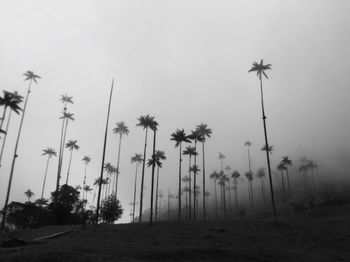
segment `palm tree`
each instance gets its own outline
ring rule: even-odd
[[[168,213],[167,211],[168,219],[169,222],[170,218],[170,211],[171,203],[171,199],[175,197],[173,196],[175,195],[171,194],[170,189],[169,187],[168,194]]]
[[[30,202],[30,200],[34,195],[34,194],[29,188],[28,190],[23,193],[28,197],[28,201]]]
[[[240,177],[240,173],[236,170],[231,174],[231,176],[234,180],[234,184],[235,196],[236,210],[238,213],[238,178]]]
[[[229,179],[227,175],[222,171],[219,174],[219,181],[218,183],[221,187],[221,201],[223,210],[224,218],[226,215],[226,182],[230,180]]]
[[[10,122],[13,110],[14,111],[15,111],[17,113],[16,111],[12,109],[11,105],[10,107],[11,109],[9,114],[5,130],[4,131],[0,128],[0,133],[2,130],[4,133],[4,135],[1,149],[0,156],[0,166],[1,168],[1,163],[4,150],[4,149],[6,142],[7,135]],[[15,92],[11,93],[12,101],[16,101],[18,106],[22,101],[23,103],[23,96],[20,96],[16,90]]]
[[[246,141],[244,144],[244,146],[247,146],[248,160],[249,173],[250,175],[252,174],[251,163],[250,148],[252,145],[253,144],[249,141]],[[248,178],[248,183],[249,199],[249,203],[252,208],[253,205],[253,201],[250,187],[251,183],[250,185],[250,181]],[[247,174],[246,172],[245,176],[247,177],[248,172]]]
[[[227,188],[229,195],[229,200],[230,210],[232,210],[232,206],[231,195],[231,181],[229,175],[227,176],[228,180],[228,184],[229,183]],[[226,174],[230,174],[231,168],[230,166],[227,166],[226,165],[225,170],[228,173]]]
[[[171,134],[171,139],[169,140],[172,140],[176,142],[175,147],[179,147],[179,186],[178,193],[179,197],[178,212],[178,219],[180,222],[181,216],[181,171],[182,153],[182,143],[190,143],[189,136],[187,136],[183,128],[182,130],[177,129],[176,132],[175,132]]]
[[[135,153],[135,155],[131,157],[131,163],[134,164],[134,162],[136,167],[135,174],[134,191],[133,209],[132,216],[133,220],[132,220],[134,224],[135,218],[135,210],[136,196],[136,192],[137,176],[138,168],[140,164],[141,164],[143,160],[142,158],[142,154],[139,154]]]
[[[290,186],[289,173],[288,166],[291,166],[292,165],[292,161],[290,160],[288,156],[283,156],[282,159],[282,163],[284,164],[286,172],[287,182],[289,195],[291,195],[291,190]]]
[[[3,211],[3,215],[1,225],[0,231],[1,233],[4,229],[7,212],[7,207],[9,199],[11,188],[12,181],[16,158],[18,157],[17,153],[19,142],[20,137],[22,129],[23,122],[26,110],[26,108],[30,92],[31,92],[31,85],[33,81],[37,84],[37,79],[38,79],[42,78],[40,76],[35,74],[31,71],[28,71],[24,74],[25,78],[26,76],[25,81],[29,80],[29,84],[25,101],[22,114],[21,117],[20,124],[18,132],[14,151],[9,180],[6,197]]]
[[[212,133],[212,129],[208,128],[207,124],[204,124],[202,123],[196,127],[196,130],[201,138],[202,146],[203,165],[203,173],[202,171],[203,177],[203,217],[204,221],[206,218],[206,216],[205,193],[205,153],[204,146],[206,139],[210,137]]]
[[[221,171],[223,172],[224,171],[223,164],[223,160],[225,159],[225,155],[223,155],[220,151],[219,153],[219,157],[218,158],[221,162]]]
[[[69,175],[70,171],[71,163],[72,158],[73,150],[77,150],[78,151],[80,147],[77,144],[78,141],[76,140],[69,140],[66,144],[66,148],[69,148],[70,152],[70,158],[68,167],[66,180],[66,184],[68,184]]]
[[[283,172],[286,168],[284,164],[282,162],[278,164],[277,169],[281,172],[282,184],[283,194],[284,194],[286,193],[284,179]]]
[[[64,148],[65,144],[67,131],[69,120],[72,121],[74,121],[73,113],[71,113],[64,111],[62,117],[59,118],[63,120],[63,124],[64,129],[62,129],[62,145],[60,145],[59,161],[58,166],[58,172],[56,186],[56,190],[58,190],[60,182],[62,168],[64,152]]]
[[[156,165],[161,167],[161,163],[160,163],[159,159],[157,159],[155,154],[156,146],[156,136],[158,123],[154,120],[152,123],[151,127],[150,127],[153,132],[154,137],[153,138],[153,147],[152,160],[153,160],[151,164],[152,164],[151,186],[151,194],[150,217],[150,224],[152,227],[153,219],[153,209],[154,185],[154,177],[155,167]],[[158,195],[158,193],[156,190],[156,195]],[[157,199],[157,196],[156,197]]]
[[[246,172],[245,175],[246,179],[247,177],[248,185],[248,190],[250,203],[250,207],[253,207],[253,201],[254,203],[253,196],[252,182],[253,178],[253,173],[249,172]]]
[[[62,117],[59,118],[62,119],[62,123],[60,139],[59,155],[58,166],[57,176],[56,187],[56,191],[58,190],[59,186],[59,182],[61,175],[61,171],[63,158],[63,154],[65,142],[65,137],[67,129],[68,119],[74,121],[73,114],[69,113],[67,113],[67,105],[69,104],[73,104],[73,97],[71,97],[67,95],[61,95],[61,99],[60,100],[63,104],[64,105],[63,110]]]
[[[83,197],[84,210],[86,210],[86,205],[88,201],[87,200],[87,194],[93,190],[89,185],[85,185],[84,187],[83,185],[83,194],[85,191],[85,200]]]
[[[114,133],[118,135],[119,135],[119,142],[118,153],[117,166],[117,170],[115,188],[115,193],[117,197],[117,191],[118,179],[120,172],[120,164],[119,166],[120,160],[120,156],[121,146],[122,136],[124,135],[128,135],[129,131],[128,127],[127,127],[123,121],[116,123],[116,127],[113,130]]]
[[[3,90],[4,96],[2,97],[0,97],[0,106],[4,106],[3,115],[1,119],[0,126],[0,131],[1,129],[4,133],[5,131],[2,130],[3,125],[3,123],[4,123],[7,110],[7,108],[9,108],[16,113],[19,114],[21,109],[19,106],[20,101],[14,98],[13,93],[10,92]]]
[[[195,156],[195,158],[198,154],[195,147],[187,146],[183,152],[184,155],[188,155],[189,157],[189,170],[188,168],[189,176],[188,174],[189,182],[188,180],[189,186],[189,220],[191,220],[191,216],[192,212],[191,207],[192,198],[191,200],[192,195],[191,190],[191,160],[192,156]],[[193,136],[191,133],[190,138],[190,140]]]
[[[266,151],[270,154],[272,154],[272,153],[274,150],[274,146],[270,146],[272,145],[268,146],[268,150],[266,147],[266,145],[264,145],[261,149],[262,151]]]
[[[43,154],[41,155],[48,155],[47,162],[46,161],[46,166],[45,170],[43,183],[41,195],[41,199],[43,198],[44,192],[46,181],[47,174],[49,162],[52,157],[53,156],[57,157],[57,154],[55,150],[55,149],[47,147],[47,148],[43,150]]]
[[[83,185],[83,189],[85,188],[86,182],[87,166],[90,162],[91,161],[91,157],[89,156],[84,156],[82,160],[84,163],[85,167],[84,172]],[[85,189],[83,192],[83,202],[84,200],[84,195]]]
[[[318,168],[317,167],[317,164],[313,163],[315,162],[311,160],[309,160],[307,164],[307,169],[310,169],[311,171],[312,181],[314,189],[316,189],[316,183],[314,175],[314,169]]]
[[[164,152],[160,150],[156,150],[155,152],[155,156],[158,161],[162,164],[161,160],[166,160],[166,157]],[[159,171],[161,167],[161,166],[156,163],[157,167],[157,175],[156,188],[156,192],[158,192],[159,192]],[[155,209],[155,221],[157,221],[158,217],[158,195],[159,195],[158,193],[156,194]]]
[[[266,76],[265,70],[270,70],[271,68],[271,64],[264,65],[263,63],[263,59],[262,58],[259,65],[257,62],[254,62],[252,67],[251,68],[247,73],[256,71],[260,81],[261,100],[262,110],[262,114],[264,130],[265,141],[266,149],[270,148],[269,147],[267,135],[266,124],[266,117],[264,107],[263,95],[262,80],[262,75],[263,75],[268,79],[267,74]],[[273,187],[271,172],[270,162],[269,153],[267,149],[266,151],[267,163],[268,167],[269,179],[270,183],[271,197],[273,209],[274,220],[276,223],[276,214],[274,198]]]
[[[193,195],[194,193],[193,200],[193,218],[195,221],[196,217],[196,213],[197,207],[196,209],[197,203],[196,201],[197,197],[197,193],[196,189],[198,186],[196,184],[196,179],[197,175],[200,171],[200,168],[199,170],[198,165],[194,165],[190,168],[190,172],[193,172],[194,179],[193,188]]]
[[[260,167],[262,168],[259,168],[257,172],[257,176],[261,181],[261,185],[262,197],[263,203],[265,206],[266,201],[265,192],[264,180],[266,175],[266,169],[264,167]]]
[[[139,123],[135,126],[139,126],[142,127],[145,131],[145,140],[143,158],[143,164],[142,169],[141,184],[140,199],[140,203],[139,222],[143,221],[142,220],[142,216],[143,200],[143,192],[144,182],[145,162],[146,157],[147,139],[148,129],[151,127],[154,121],[154,117],[149,116],[151,115],[145,115],[147,116],[142,116],[138,118]]]
[[[210,179],[213,179],[214,180],[214,184],[215,200],[216,214],[216,218],[218,215],[217,200],[217,191],[216,186],[218,178],[219,180],[219,175],[216,170],[215,172],[214,170],[214,172],[210,174]]]

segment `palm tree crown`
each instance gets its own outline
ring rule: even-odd
[[[47,155],[51,158],[53,156],[57,156],[57,154],[55,150],[55,149],[48,147],[45,149],[43,149],[43,154],[41,155]]]
[[[135,153],[135,155],[131,157],[131,163],[142,163],[143,161],[143,159],[142,154],[139,154]]]
[[[261,149],[262,151],[266,151],[267,149],[268,153],[272,154],[272,153],[274,150],[274,146],[270,146],[269,144],[268,148],[268,150],[265,144]]]
[[[271,70],[271,66],[273,65],[269,64],[265,65],[263,63],[263,59],[261,59],[259,65],[257,62],[253,62],[253,66],[251,68],[248,72],[252,72],[256,71],[259,78],[260,79],[262,78],[262,74],[267,78],[268,78],[265,72],[263,71],[267,70]]]
[[[240,173],[236,170],[234,171],[233,172],[231,175],[232,178],[234,178],[238,179],[240,177]]]
[[[262,179],[263,178],[265,177],[266,173],[266,169],[262,167],[263,168],[259,168],[257,172],[257,177]]]
[[[113,131],[115,134],[119,134],[120,136],[124,135],[128,135],[129,131],[129,129],[122,120],[121,122],[117,122],[116,125],[116,126],[113,130]]]
[[[195,147],[187,146],[183,152],[184,155],[194,156],[199,154],[197,153]]]
[[[79,150],[80,147],[77,145],[77,142],[79,141],[75,140],[69,140],[66,144],[66,148],[68,148],[72,151],[73,149],[78,150]]]
[[[19,106],[18,104],[22,101],[23,97],[18,95],[16,97],[13,93],[3,90],[4,96],[2,97],[0,97],[0,106],[4,106],[5,108],[10,107],[15,113],[19,114],[19,111],[22,110]]]
[[[200,138],[204,141],[205,141],[207,136],[209,139],[212,133],[212,129],[208,128],[207,124],[200,123],[202,124],[197,125],[196,130],[199,134]]]
[[[182,130],[177,129],[176,132],[172,133],[171,136],[171,140],[175,141],[176,143],[175,142],[175,147],[177,147],[183,142],[190,143],[191,141],[189,140],[189,136],[187,136],[183,128]]]
[[[73,97],[71,97],[65,94],[66,95],[61,95],[61,97],[60,101],[65,104],[69,103],[72,104],[73,104],[73,99],[72,101]]]
[[[91,161],[91,157],[89,156],[83,156],[85,157],[81,160],[84,161],[86,165]]]
[[[145,115],[147,116],[142,116],[138,118],[139,123],[135,125],[138,126],[144,127],[143,128],[143,129],[150,128],[153,126],[154,122],[154,117],[149,116],[151,115]]]
[[[26,78],[25,77],[25,81],[28,80],[32,80],[36,83],[37,83],[37,79],[41,79],[41,77],[40,76],[35,74],[31,71],[28,70],[27,72],[23,74]]]

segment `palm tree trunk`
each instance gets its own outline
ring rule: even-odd
[[[1,119],[0,128],[1,131],[2,129],[2,127],[5,119],[7,108],[7,106],[5,106],[3,111],[3,115]]]
[[[182,220],[181,219],[181,168],[182,156],[181,158],[182,154],[182,144],[180,141],[179,150],[179,184],[178,195],[179,199],[178,206],[178,221]]]
[[[254,204],[253,191],[252,182],[250,179],[249,183],[250,183],[251,197],[251,206],[253,209]]]
[[[44,190],[46,182],[46,179],[48,168],[50,157],[50,155],[49,155],[47,160],[46,165],[44,177],[42,189],[41,195],[41,199],[43,198]]]
[[[101,185],[103,177],[104,164],[105,158],[106,145],[107,141],[108,127],[110,111],[112,97],[114,81],[114,79],[113,77],[110,94],[109,101],[107,116],[105,132],[104,139],[103,151],[101,167],[100,178],[98,196],[97,203],[95,220],[95,224],[98,224],[99,214],[100,205],[101,189],[102,186]]]
[[[64,132],[62,143],[61,160],[60,158],[59,168],[59,172],[58,187],[59,185],[59,181],[61,177],[63,161],[65,145],[66,136],[67,132],[68,122],[68,118],[66,118]]]
[[[5,224],[7,212],[7,207],[9,199],[11,188],[12,181],[16,158],[18,157],[17,152],[18,147],[24,118],[26,110],[26,108],[30,92],[32,80],[32,78],[29,83],[27,94],[24,105],[19,128],[17,136],[13,158],[11,168],[9,180],[6,197],[4,206],[3,211],[2,221],[1,223],[0,232],[4,232],[3,231],[5,227]]]
[[[73,149],[71,149],[70,158],[68,167],[66,181],[66,185],[68,185],[69,176],[71,164],[72,157]]]
[[[236,176],[234,179],[235,187],[235,200],[236,210],[238,213],[238,189],[237,187],[238,185]]]
[[[159,186],[158,188],[159,184],[159,166],[157,166],[157,174],[156,189],[156,193],[155,208],[155,220],[157,223],[158,217],[158,202]]]
[[[62,154],[62,151],[64,147],[63,140],[65,124],[65,118],[63,118],[62,121],[61,133],[60,142],[59,153],[58,164],[57,173],[56,186],[56,190],[57,192],[59,188],[60,174],[60,170]],[[65,115],[66,107],[65,105],[64,107],[64,114],[62,115]]]
[[[251,207],[251,197],[250,184],[249,179],[248,181],[248,187],[249,201],[249,207]]]
[[[11,119],[12,113],[12,109],[9,114],[6,126],[5,133],[3,139],[2,148],[1,146],[0,161],[0,166],[1,168],[1,163],[4,149],[6,141],[7,135],[8,130],[10,121]]]
[[[146,128],[145,137],[144,151],[143,158],[143,163],[142,170],[141,183],[140,200],[139,220],[139,223],[143,222],[142,221],[142,214],[143,200],[143,196],[144,180],[145,164],[146,160],[146,156],[147,140],[148,127]]]
[[[262,196],[263,206],[265,206],[265,198],[264,185],[262,177],[261,179],[261,186]]]
[[[83,184],[83,202],[84,200],[84,191],[85,193],[85,194],[86,200],[87,198],[87,191],[85,192],[85,189],[84,190],[86,184],[86,180],[87,166],[87,162],[85,165],[84,175]],[[85,209],[86,204],[84,202],[84,211]]]
[[[291,196],[291,190],[289,176],[288,168],[287,167],[286,172],[287,184],[288,188],[289,196]]]
[[[135,177],[134,188],[134,192],[133,207],[133,224],[135,221],[135,213],[136,197],[136,191],[137,179],[138,163],[136,163]]]
[[[263,123],[264,129],[265,145],[266,149],[266,153],[268,168],[269,180],[270,184],[271,198],[273,210],[274,222],[276,223],[277,221],[275,205],[274,195],[272,179],[271,170],[269,153],[268,149],[269,147],[267,135],[266,120],[266,118],[264,110],[263,96],[262,79],[261,75],[260,74],[260,79],[261,95],[262,113]]]
[[[120,132],[119,147],[118,152],[117,167],[116,181],[115,186],[115,194],[117,197],[117,192],[118,180],[119,172],[120,174],[119,169],[120,158],[121,146],[122,135]]]
[[[189,219],[190,221],[192,217],[191,216],[192,211],[191,208],[191,203],[192,199],[190,198],[192,198],[191,194],[192,196],[191,189],[191,155],[189,155]]]
[[[214,177],[214,186],[215,196],[215,200],[216,214],[216,219],[218,217],[218,213],[217,200],[217,191],[216,184],[216,180]]]
[[[206,220],[206,210],[205,206],[206,208],[205,201],[205,154],[204,145],[204,141],[202,142],[202,146],[203,162],[203,173],[202,171],[203,177],[203,191],[202,189],[203,193],[203,219]]]
[[[168,213],[167,211],[168,218],[168,222],[170,219],[170,189],[169,187],[168,196]]]
[[[193,185],[193,220],[196,220],[196,177],[197,173],[195,172],[193,172],[193,182],[194,180]],[[194,166],[198,166],[196,164],[197,154],[195,154],[194,159]],[[195,141],[195,152],[197,152],[197,139],[193,140]]]
[[[156,163],[154,161],[152,167],[151,185],[151,195],[150,212],[150,224],[152,227],[153,223],[153,206],[154,188],[154,177],[155,167]],[[153,147],[153,151],[152,158],[156,159],[155,158],[155,157],[156,139],[156,129],[154,129]],[[157,195],[157,192],[156,193]]]
[[[286,193],[284,180],[283,171],[282,169],[281,171],[282,185],[283,194],[285,194]]]

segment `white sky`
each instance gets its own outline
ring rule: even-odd
[[[58,151],[61,123],[58,119],[63,107],[59,101],[61,93],[73,96],[74,104],[68,109],[75,114],[76,120],[69,127],[67,139],[77,139],[81,149],[73,154],[71,180],[73,185],[82,184],[84,166],[81,160],[84,155],[91,155],[92,161],[88,168],[89,184],[99,175],[108,96],[111,81],[114,76],[117,82],[113,100],[106,161],[116,163],[118,138],[111,132],[116,121],[125,121],[131,132],[123,141],[121,160],[120,196],[126,215],[130,209],[128,203],[132,201],[134,167],[130,165],[130,156],[143,151],[144,131],[136,125],[138,116],[149,114],[154,115],[159,124],[158,148],[166,152],[167,158],[161,171],[161,189],[165,192],[171,187],[176,190],[178,169],[178,150],[170,139],[170,134],[180,127],[188,132],[201,122],[208,124],[213,130],[212,138],[206,143],[207,174],[219,168],[218,151],[226,155],[225,164],[244,173],[247,169],[246,150],[243,145],[246,140],[252,141],[253,169],[265,165],[264,153],[260,151],[263,141],[259,84],[256,75],[247,73],[253,61],[263,59],[272,65],[268,80],[264,82],[266,112],[270,143],[275,147],[272,160],[275,166],[283,154],[296,161],[303,155],[315,159],[321,167],[325,158],[331,156],[327,166],[338,166],[350,162],[349,124],[350,94],[347,76],[350,63],[350,18],[348,14],[350,2],[345,0],[273,1],[165,1],[123,1],[13,0],[1,1],[0,18],[0,88],[10,91],[18,90],[23,96],[28,88],[21,73],[31,70],[43,77],[30,95],[14,176],[11,200],[25,201],[24,191],[30,188],[39,198],[46,158],[40,156],[44,147],[54,147]],[[11,123],[3,164],[0,170],[0,205],[3,205],[19,118],[15,117]],[[53,159],[49,168],[46,198],[55,186],[57,159]],[[150,189],[150,168],[146,173],[146,195]],[[65,179],[68,155],[66,151],[63,175]],[[185,159],[183,172],[187,171],[187,159]],[[144,205],[149,206],[148,194]],[[122,221],[128,221],[125,215]]]

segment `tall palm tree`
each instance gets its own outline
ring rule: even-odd
[[[159,171],[161,167],[161,166],[158,165],[158,163],[156,163],[157,167],[156,191],[157,192],[156,196],[155,207],[155,221],[157,221],[158,217],[158,207],[159,185]],[[156,160],[157,158],[162,165],[161,159],[162,160],[166,160],[166,157],[164,151],[158,150],[156,150],[155,153]]]
[[[155,149],[156,151],[156,135],[158,123],[154,120],[152,123],[151,127],[150,127],[153,132],[154,136],[153,141],[153,150],[151,162],[147,163],[150,165],[148,166],[152,165],[151,185],[151,196],[150,215],[150,224],[152,227],[153,221],[153,206],[154,188],[154,178],[155,166],[161,167],[162,164],[161,164],[160,160],[156,158]],[[156,192],[156,195],[158,195],[158,192]]]
[[[291,166],[292,165],[292,161],[290,160],[288,156],[283,156],[282,158],[282,162],[284,165],[286,169],[285,168],[286,172],[287,182],[289,195],[291,195],[291,189],[290,184],[289,173],[288,166]]]
[[[86,178],[87,170],[87,166],[90,162],[91,161],[91,157],[89,156],[84,156],[82,160],[83,161],[85,166],[84,170],[83,185],[83,189],[85,188],[86,184]],[[83,190],[83,202],[84,200],[84,194],[85,190]]]
[[[203,172],[202,170],[203,178],[203,188],[202,193],[203,191],[203,218],[205,221],[206,217],[205,192],[206,191],[205,186],[205,154],[204,145],[207,138],[211,138],[210,137],[212,133],[212,129],[208,128],[207,124],[200,123],[196,128],[196,130],[201,138],[202,146],[203,165]]]
[[[28,197],[28,201],[30,202],[30,200],[34,195],[34,194],[29,188],[28,190],[23,193]]]
[[[250,207],[253,207],[254,200],[253,195],[252,183],[253,177],[253,173],[249,172],[246,172],[245,175],[246,179],[247,177],[248,185],[248,190],[250,203]]]
[[[78,151],[80,147],[77,144],[78,141],[76,140],[69,140],[66,144],[66,148],[69,148],[70,152],[70,158],[68,167],[66,180],[66,184],[68,184],[69,175],[70,171],[72,156],[74,150],[77,150]]]
[[[262,168],[259,168],[257,172],[257,176],[261,181],[261,186],[262,196],[263,204],[264,206],[266,202],[265,191],[264,181],[266,174],[266,169],[264,167],[260,167]]]
[[[178,212],[178,219],[180,222],[181,216],[181,171],[182,153],[182,143],[190,143],[189,136],[185,133],[184,129],[181,130],[177,129],[176,132],[172,133],[171,136],[171,140],[175,141],[175,147],[179,147],[179,184],[178,193],[179,197]]]
[[[3,124],[4,123],[7,110],[7,108],[10,108],[12,112],[13,111],[18,114],[20,113],[21,109],[19,106],[19,102],[18,100],[14,98],[13,93],[3,90],[4,96],[2,97],[0,97],[0,106],[3,106],[4,108],[3,113],[0,124],[0,130],[4,131],[2,130]]]
[[[247,173],[244,175],[248,178],[247,174],[248,174],[249,177],[252,173],[251,163],[250,148],[252,145],[253,144],[249,141],[246,141],[243,145],[247,147],[248,158],[248,162],[249,172]],[[251,183],[250,185],[250,180],[248,179],[248,186],[249,198],[249,204],[252,208],[253,205],[253,201],[250,187]]]
[[[10,113],[9,113],[7,122],[5,130],[2,130],[0,127],[0,132],[3,131],[4,133],[0,155],[0,166],[1,168],[1,163],[4,150],[4,149],[6,142],[7,135],[10,122],[13,110],[14,111],[15,111],[17,113],[16,111],[12,109],[11,105],[10,107]],[[13,91],[15,92],[11,93],[12,101],[16,101],[17,105],[18,105],[23,102],[23,96],[19,95],[17,91]]]
[[[192,206],[191,203],[192,202],[191,195],[192,195],[191,190],[191,160],[192,156],[195,156],[195,158],[198,154],[195,147],[187,146],[183,152],[183,155],[188,155],[189,157],[189,170],[188,168],[189,176],[188,174],[189,179],[188,184],[189,182],[189,219],[190,221],[192,217],[191,216],[192,212],[191,207]],[[190,138],[190,140],[193,136],[191,133]]]
[[[63,154],[65,143],[65,136],[67,129],[67,127],[68,119],[74,121],[73,114],[67,113],[67,105],[69,104],[73,104],[73,97],[71,97],[67,95],[61,95],[61,99],[60,100],[63,104],[64,105],[63,110],[62,117],[59,118],[62,119],[62,124],[60,138],[59,156],[58,165],[57,176],[56,187],[56,191],[58,190],[59,186],[59,182],[61,175],[61,171],[63,158]]]
[[[182,189],[182,193],[185,193],[185,205],[186,217],[188,217],[188,202],[189,186],[189,178],[186,174],[186,176],[182,177],[182,181],[184,185]]]
[[[196,190],[197,186],[196,183],[196,179],[197,175],[200,171],[200,168],[199,170],[198,165],[194,165],[190,168],[190,172],[192,172],[194,177],[193,188],[193,195],[194,193],[193,200],[193,217],[194,221],[196,218],[196,213],[197,207],[196,209],[197,204],[196,200],[197,198],[197,194],[198,192]]]
[[[51,160],[52,156],[55,156],[56,158],[57,154],[56,152],[55,149],[47,147],[47,148],[43,150],[43,154],[41,155],[46,155],[48,156],[46,164],[46,166],[45,170],[43,183],[41,195],[41,199],[43,198],[44,192],[46,181],[47,174],[50,158]]]
[[[227,190],[229,194],[229,202],[230,210],[232,210],[231,192],[231,182],[229,174],[230,174],[231,168],[230,166],[226,166],[225,168],[225,172],[226,171],[228,175],[227,174],[228,181],[227,179],[228,185]]]
[[[257,72],[257,76],[259,77],[260,82],[261,100],[262,110],[262,114],[264,130],[265,141],[266,149],[270,148],[269,147],[267,135],[266,124],[266,117],[265,113],[263,97],[262,76],[263,74],[268,80],[268,78],[265,72],[267,70],[271,70],[271,64],[264,65],[263,63],[263,59],[261,59],[259,64],[256,62],[254,62],[252,67],[251,68],[248,72]],[[266,155],[268,168],[269,178],[270,183],[271,197],[273,209],[274,220],[276,223],[276,214],[274,198],[273,187],[272,178],[271,174],[270,159],[268,150],[266,150]]]
[[[234,180],[234,184],[235,196],[236,210],[238,213],[238,178],[240,177],[240,173],[236,170],[231,174],[231,176]]]
[[[73,113],[71,113],[64,111],[62,117],[59,118],[62,119],[64,124],[65,125],[61,126],[65,128],[62,131],[62,145],[60,145],[59,161],[58,166],[58,172],[56,186],[56,190],[58,190],[60,182],[61,175],[63,162],[64,152],[67,131],[69,120],[72,121],[74,121]]]
[[[22,129],[23,122],[25,114],[28,101],[29,95],[31,91],[31,85],[33,81],[37,84],[37,79],[38,79],[42,78],[40,76],[35,74],[31,71],[28,71],[22,75],[26,76],[25,81],[29,80],[29,84],[25,101],[23,108],[23,112],[22,113],[18,132],[15,147],[12,161],[10,174],[6,197],[3,212],[3,216],[1,224],[0,231],[1,232],[4,230],[6,217],[7,213],[7,207],[9,199],[11,188],[12,181],[16,158],[18,157],[17,153],[19,142],[20,137]]]
[[[219,181],[218,183],[221,187],[221,199],[224,217],[226,216],[226,186],[226,182],[230,180],[229,179],[227,175],[222,171],[219,174]]]
[[[281,173],[282,182],[282,186],[283,194],[287,193],[286,192],[284,180],[283,172],[286,168],[284,164],[282,162],[278,164],[277,168]]]
[[[128,135],[129,131],[129,129],[125,124],[123,121],[116,123],[116,127],[113,130],[114,133],[118,135],[119,135],[119,144],[118,151],[117,166],[117,170],[115,188],[115,193],[117,197],[117,191],[118,179],[120,172],[120,167],[119,162],[120,164],[120,159],[121,143],[123,135]]]
[[[216,218],[218,215],[217,200],[217,190],[216,188],[218,178],[219,180],[219,175],[216,170],[215,172],[214,170],[214,172],[210,174],[210,179],[213,179],[214,181],[214,186],[215,200],[216,214]]]
[[[139,123],[135,126],[139,126],[142,127],[145,131],[145,140],[143,158],[142,172],[141,181],[140,200],[139,223],[140,222],[142,221],[142,217],[143,199],[143,194],[144,182],[145,162],[146,157],[147,139],[148,129],[151,127],[154,121],[154,117],[149,116],[151,115],[145,115],[147,116],[142,116],[138,118]]]
[[[139,154],[135,153],[135,155],[131,157],[131,163],[134,164],[134,162],[136,167],[135,174],[134,191],[133,209],[132,216],[133,220],[132,220],[134,224],[135,218],[135,214],[136,192],[137,178],[137,174],[139,165],[143,162],[142,154]]]

